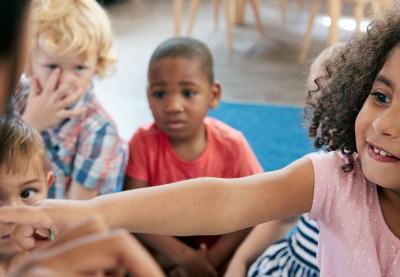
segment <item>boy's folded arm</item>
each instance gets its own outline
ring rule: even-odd
[[[148,234],[138,234],[140,233],[134,235],[143,243],[152,250],[156,252],[156,254],[160,254],[168,259],[169,265],[171,267],[179,265],[190,259],[190,258],[194,256],[195,251],[191,248],[177,239],[173,237]]]
[[[227,234],[221,236],[217,242],[207,252],[207,258],[214,267],[217,268],[219,267],[231,257],[234,252],[244,239],[247,235],[251,229],[242,230]]]
[[[137,232],[170,235],[209,235],[229,233],[275,219],[286,218],[310,211],[313,197],[314,181],[314,169],[310,158],[304,157],[281,170],[237,179],[201,178],[184,181],[169,185],[122,192],[98,197],[90,201],[89,205],[95,210],[105,216],[106,220],[111,226],[126,228],[132,232]]]

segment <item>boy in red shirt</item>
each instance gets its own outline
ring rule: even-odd
[[[165,184],[198,177],[236,178],[255,174],[263,171],[258,161],[242,133],[215,119],[207,117],[208,109],[217,108],[221,95],[221,85],[214,81],[212,56],[208,48],[198,40],[187,38],[174,38],[161,43],[153,54],[149,63],[147,96],[155,122],[136,131],[129,144],[130,151],[128,165],[126,171],[125,190]],[[222,270],[237,247],[247,234],[246,230],[220,236],[179,237],[180,238],[142,234],[136,236],[153,252],[155,257],[168,275],[177,277],[184,273],[188,276],[213,276]]]

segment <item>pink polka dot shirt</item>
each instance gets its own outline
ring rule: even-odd
[[[321,272],[321,276],[344,276],[361,277],[400,276],[400,240],[388,227],[383,216],[378,197],[377,186],[366,180],[361,170],[360,160],[356,159],[354,171],[346,173],[341,168],[347,161],[340,152],[332,152],[328,153],[318,153],[309,155],[314,165],[315,179],[314,198],[309,218],[317,220],[320,230],[318,253],[317,257]]]

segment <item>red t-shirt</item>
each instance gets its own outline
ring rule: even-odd
[[[129,142],[129,159],[126,171],[127,176],[133,179],[147,181],[149,186],[153,186],[165,184],[193,178],[204,177],[236,178],[251,175],[262,172],[263,170],[255,155],[251,149],[247,141],[241,132],[213,118],[206,118],[205,122],[207,137],[207,144],[205,149],[201,155],[196,160],[186,161],[179,157],[170,144],[167,135],[159,129],[154,123],[138,129]],[[181,239],[194,248],[198,248],[200,243],[206,243],[209,248],[216,242],[219,236],[202,236],[198,237],[186,237]]]

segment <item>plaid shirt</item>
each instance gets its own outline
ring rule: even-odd
[[[49,198],[66,198],[66,194],[70,185],[73,181],[88,189],[98,189],[101,195],[122,190],[125,166],[127,161],[127,144],[120,139],[115,126],[111,118],[96,100],[91,85],[91,87],[73,107],[85,107],[86,111],[85,115],[75,118],[63,120],[56,128],[48,129],[42,132],[42,137],[46,146],[47,158],[51,161],[55,179],[54,184],[49,191]],[[30,90],[30,82],[24,77],[18,87],[15,96],[15,108],[17,113],[22,114],[25,109],[28,94]]]

